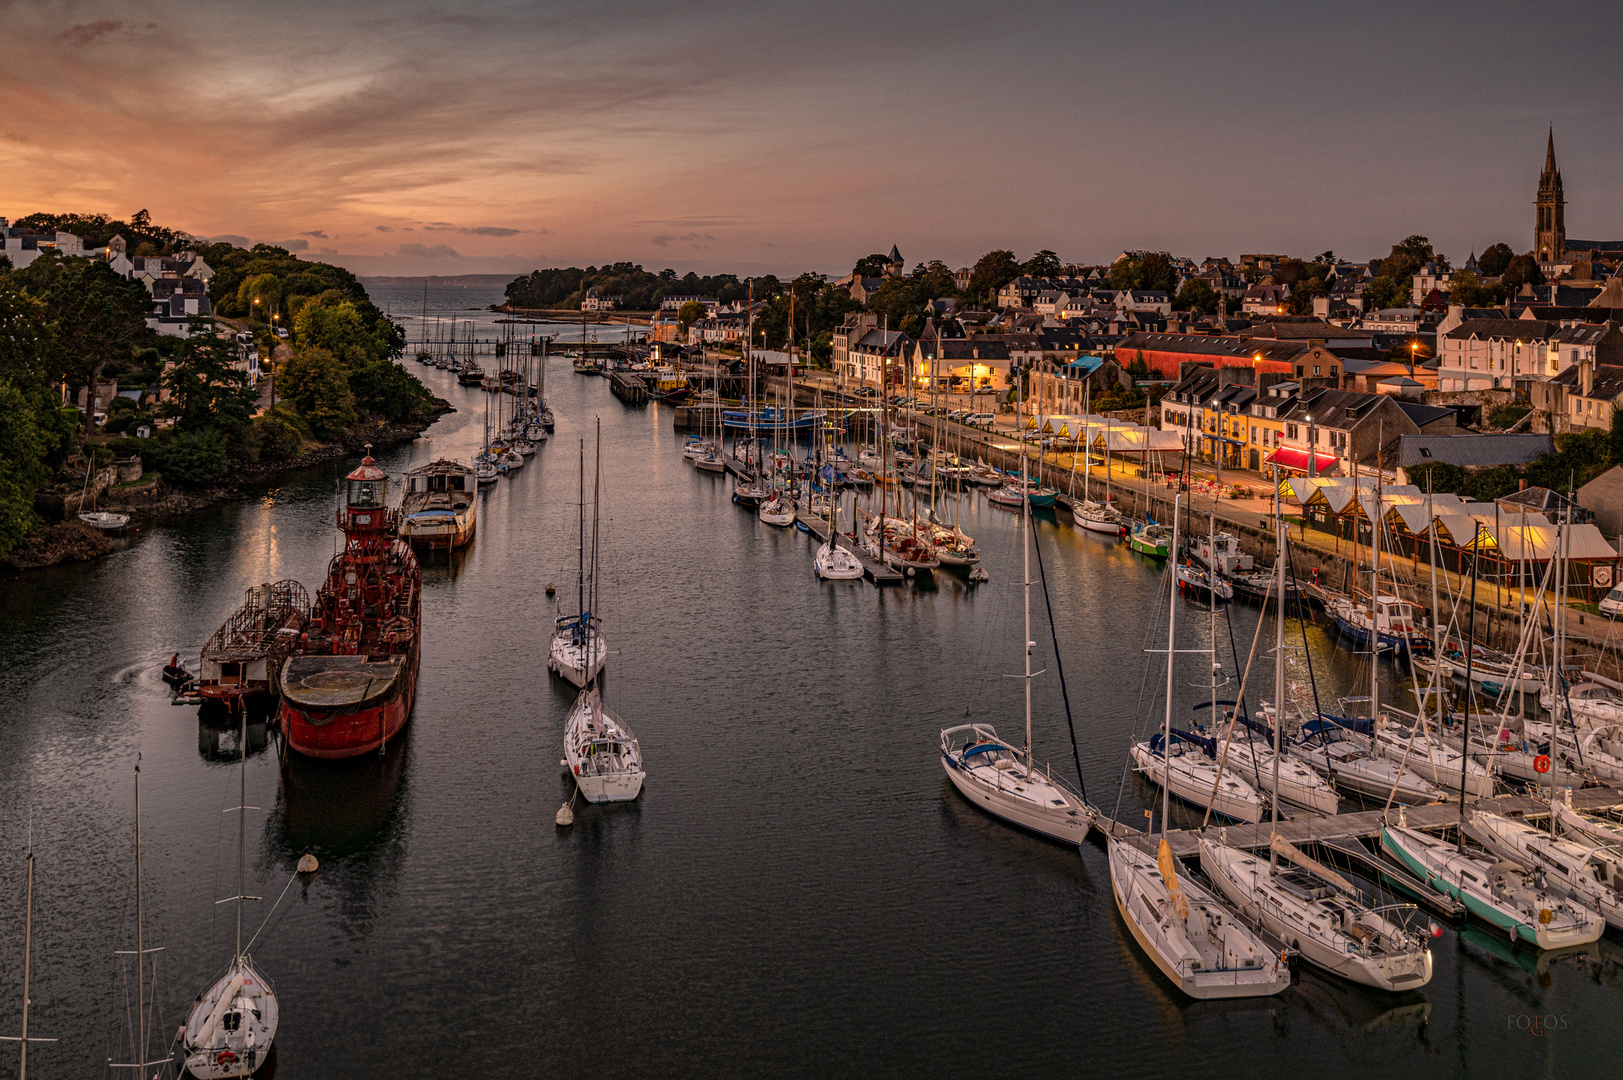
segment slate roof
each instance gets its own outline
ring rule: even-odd
[[[1552,436],[1545,434],[1519,434],[1462,434],[1441,436],[1423,435],[1402,435],[1399,440],[1397,467],[1404,468],[1439,462],[1470,468],[1484,468],[1502,465],[1526,465],[1555,450]]]
[[[1474,336],[1480,339],[1511,339],[1531,341],[1543,341],[1560,328],[1559,324],[1550,320],[1536,319],[1470,318],[1443,335],[1450,340],[1467,340]]]

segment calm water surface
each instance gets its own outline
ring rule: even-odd
[[[282,998],[276,1074],[284,1078],[351,1076],[915,1075],[1333,1076],[1614,1075],[1623,1046],[1618,942],[1544,959],[1474,931],[1437,940],[1434,982],[1400,999],[1302,971],[1285,995],[1256,1003],[1189,1003],[1140,955],[1115,912],[1102,848],[1074,850],[1014,831],[963,803],[941,775],[937,731],[968,716],[1020,731],[1019,519],[978,499],[958,508],[994,579],[976,592],[946,574],[932,587],[815,582],[808,536],[769,528],[729,503],[730,483],[691,469],[662,409],[623,410],[602,379],[575,376],[557,359],[548,378],[559,429],[519,474],[482,493],[478,539],[466,555],[426,567],[421,692],[407,734],[379,760],[282,763],[255,732],[247,772],[249,894],[276,897],[305,850],[321,858],[321,873],[294,888],[253,951]],[[146,534],[109,559],[0,581],[0,1029],[18,1027],[24,842],[31,827],[37,858],[34,1034],[63,1038],[34,1052],[32,1076],[85,1077],[125,1050],[118,950],[133,947],[133,769],[141,756],[148,945],[161,944],[158,1018],[167,1033],[233,950],[236,858],[237,741],[170,703],[158,670],[173,650],[191,655],[254,583],[292,576],[314,587],[335,547],[335,480],[350,462]],[[1133,822],[1154,792],[1121,774],[1127,744],[1155,705],[1144,697],[1146,636],[1158,618],[1159,573],[1126,550],[1047,519],[1037,522],[1090,797]],[[558,767],[568,694],[543,666],[553,607],[543,587],[573,585],[580,439],[591,445],[594,417],[603,418],[603,618],[612,650],[605,695],[640,735],[650,777],[637,804],[578,808],[572,830],[552,823],[571,786]],[[479,440],[485,397],[411,364],[462,410],[380,460],[393,476],[435,455],[469,456]],[[1070,750],[1040,591],[1034,605],[1038,754],[1069,769]],[[1354,662],[1312,631],[1322,695],[1350,692]],[[1179,714],[1204,693],[1204,660],[1192,656],[1178,671]],[[1210,640],[1210,622],[1183,604],[1184,648]],[[1233,632],[1243,655],[1258,616],[1236,607]],[[1543,1038],[1517,1029],[1531,1015],[1565,1018]],[[249,904],[251,931],[269,903]]]

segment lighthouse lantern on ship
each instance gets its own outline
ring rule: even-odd
[[[347,757],[382,749],[401,730],[412,708],[419,662],[420,570],[408,543],[399,538],[399,513],[388,509],[388,477],[369,455],[345,479],[344,504],[337,513],[337,525],[346,535],[345,549],[333,559],[311,609],[310,627],[297,652],[285,662],[282,679],[281,726],[291,749],[319,758]]]

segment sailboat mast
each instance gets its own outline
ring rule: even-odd
[[[1027,461],[1022,440],[1022,489],[1024,493],[1022,512],[1022,540],[1024,595],[1024,629],[1023,650],[1024,654],[1026,763],[1028,778],[1033,775],[1034,765],[1032,753],[1032,687],[1031,654],[1032,650],[1030,582],[1029,570],[1030,558],[1031,501],[1027,485]]]
[[[239,759],[240,763],[239,782],[239,878],[236,902],[236,958],[240,963],[242,954],[242,912],[245,887],[245,845],[246,799],[246,761],[247,737],[246,706],[239,703],[241,714],[241,722],[239,738]]]
[[[1168,570],[1173,576],[1170,588],[1166,678],[1165,695],[1166,699],[1163,732],[1163,763],[1162,836],[1166,835],[1170,804],[1170,742],[1171,728],[1176,611],[1177,607],[1176,566],[1169,563]],[[1172,552],[1178,550],[1178,535],[1177,512],[1181,491],[1175,494],[1173,522]]]
[[[136,1031],[138,1040],[134,1062],[139,1063],[145,1062],[146,1044],[144,990],[143,892],[142,888],[141,819],[139,781],[140,777],[140,755],[138,755],[135,771],[135,886],[136,899],[137,1015]]]
[[[1277,594],[1274,687],[1272,824],[1270,843],[1270,869],[1277,869],[1278,857],[1271,840],[1277,833],[1279,806],[1279,775],[1282,750],[1282,731],[1285,717],[1284,706],[1284,689],[1285,685],[1283,652],[1284,628],[1286,613],[1285,586],[1285,538],[1281,515],[1278,475],[1277,462],[1273,468],[1274,508],[1276,555],[1275,571]]]
[[[577,610],[578,616],[584,620],[586,614],[585,597],[584,546],[584,438],[580,442],[579,510],[578,561],[577,579],[578,589],[578,599]]]
[[[30,837],[30,845],[26,860],[25,938],[24,943],[22,1011],[21,1021],[19,1080],[26,1080],[27,1067],[29,1000],[31,972],[31,947],[32,901],[34,878],[34,854],[32,850]]]

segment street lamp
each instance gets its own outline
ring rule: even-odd
[[[1416,368],[1416,353],[1418,345],[1418,340],[1412,340],[1410,348],[1411,353],[1410,374],[1411,381],[1414,379]]]
[[[1309,413],[1306,417],[1309,429],[1308,442],[1308,476],[1312,478],[1317,476],[1316,455],[1316,433],[1312,416]]]
[[[1216,484],[1221,487],[1221,476],[1223,444],[1223,416],[1219,399],[1214,398],[1212,404],[1214,412],[1216,429],[1213,442],[1214,459],[1216,466]]]

